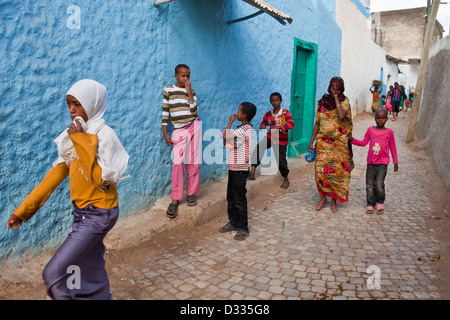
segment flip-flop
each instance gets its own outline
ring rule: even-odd
[[[326,201],[321,205],[316,204],[315,209],[317,211],[323,210],[322,209],[327,203],[327,201]]]
[[[284,181],[280,187],[283,189],[288,189],[289,187],[289,181]]]
[[[196,206],[197,204],[197,202],[194,195],[191,195],[187,197],[187,205],[190,206]]]
[[[166,212],[167,217],[171,218],[175,218],[177,216],[177,212],[178,204],[171,203],[168,208]]]
[[[384,214],[384,209],[385,211],[383,204],[376,204],[377,214],[381,214],[380,215]]]
[[[364,213],[369,214],[374,214],[374,208],[372,206],[368,206],[366,209],[366,212]]]
[[[230,223],[232,222],[228,222],[228,223],[219,229],[219,232],[224,233],[239,230]]]
[[[238,231],[238,232],[234,237],[234,239],[238,241],[242,241],[246,239],[249,235],[249,232],[245,231]]]

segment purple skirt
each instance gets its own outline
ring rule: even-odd
[[[48,295],[53,299],[58,300],[108,300],[112,299],[104,258],[105,248],[103,240],[106,235],[114,226],[119,216],[119,210],[118,206],[111,209],[102,209],[90,206],[81,209],[74,205],[72,230],[66,239],[46,266],[43,272],[43,277],[47,290]]]

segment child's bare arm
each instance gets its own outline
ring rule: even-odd
[[[190,80],[188,79],[186,80],[185,81],[185,87],[187,91],[189,99],[190,104],[191,103],[194,103],[194,98],[192,93],[191,84]]]
[[[229,140],[234,139],[234,135],[230,134],[230,130],[232,123],[236,120],[237,116],[236,114],[231,114],[229,122],[224,132],[223,137],[224,141],[224,145],[226,144],[227,140]]]
[[[397,172],[398,170],[398,163],[395,163],[394,166],[394,172]]]
[[[173,143],[170,136],[167,132],[167,125],[163,125],[162,128],[163,126],[163,134],[166,144],[170,146],[171,145],[173,145]]]

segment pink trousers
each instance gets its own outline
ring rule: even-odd
[[[198,118],[188,126],[173,131],[172,135],[173,149],[173,161],[171,177],[172,185],[171,198],[174,200],[179,200],[183,199],[185,167],[186,165],[186,177],[187,195],[199,195],[199,173],[201,160],[202,140],[201,120]]]

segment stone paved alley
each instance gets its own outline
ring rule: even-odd
[[[431,159],[418,142],[406,146],[405,140],[409,115],[402,113],[398,122],[388,121],[387,126],[395,131],[399,158],[399,171],[395,174],[391,163],[386,180],[387,196],[384,215],[365,215],[365,175],[367,148],[354,147],[356,168],[352,171],[349,203],[339,206],[339,213],[332,213],[329,204],[320,212],[313,210],[318,198],[312,164],[307,164],[290,176],[291,184],[289,190],[283,190],[277,185],[249,201],[250,236],[243,242],[233,241],[233,234],[220,234],[217,229],[227,221],[225,207],[221,216],[201,225],[167,233],[131,249],[107,250],[106,259],[114,299],[177,299],[224,299],[229,300],[262,299],[448,299],[448,259],[448,230],[448,194],[432,164]],[[15,279],[9,272],[2,272],[0,299],[22,299],[24,290],[28,299],[45,299],[45,292],[40,276],[41,268],[34,278],[27,281]],[[370,114],[361,114],[354,119],[354,137],[362,139],[367,128],[375,124]],[[367,279],[379,276],[380,288],[368,288]],[[367,269],[376,265],[375,273]],[[259,180],[248,182],[249,186]]]

